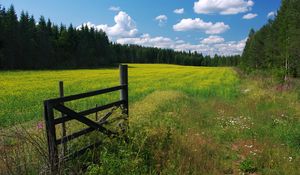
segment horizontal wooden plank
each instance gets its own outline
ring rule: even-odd
[[[89,149],[94,149],[100,146],[102,143],[100,140],[99,142],[97,142],[81,149],[81,150],[75,152],[71,154],[64,157],[64,161],[68,161],[73,159],[82,155]]]
[[[123,104],[125,104],[125,101],[124,100],[121,100],[108,104],[101,106],[100,106],[90,109],[84,111],[78,112],[79,115],[83,115],[84,116],[89,115],[93,113],[94,113],[107,109],[114,107],[117,107]],[[67,115],[63,116],[65,117],[62,117],[54,119],[54,123],[55,125],[65,122],[75,119]]]
[[[85,129],[84,129],[80,131],[74,133],[64,137],[60,139],[57,139],[56,142],[57,145],[66,143],[67,142],[72,140],[81,136],[89,133],[95,130],[94,128],[90,127]]]
[[[79,112],[80,115],[87,115],[98,112],[99,111],[100,111],[111,108],[116,106],[117,107],[121,105],[126,103],[126,101],[124,100],[121,100],[108,104],[101,106],[96,107],[91,109]]]
[[[126,85],[119,85],[121,86],[117,86],[109,88],[93,91],[79,94],[67,96],[59,98],[57,98],[51,99],[46,101],[49,103],[56,104],[70,101],[77,100],[83,98],[91,97],[92,96],[99,95],[115,91],[119,90],[124,89],[128,86]]]
[[[69,121],[74,119],[74,118],[67,116],[69,115],[64,115],[64,117],[62,117],[54,119],[54,123],[55,125],[65,122]]]

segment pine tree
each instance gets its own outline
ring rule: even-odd
[[[226,57],[215,56],[216,60],[212,60],[210,56],[204,56],[196,52],[175,51],[171,49],[167,49],[148,47],[133,45],[122,45],[110,42],[105,32],[86,26],[82,26],[81,29],[75,29],[71,24],[68,28],[62,24],[59,27],[51,22],[50,19],[46,20],[42,15],[36,25],[35,19],[26,12],[21,12],[19,21],[13,6],[6,10],[0,6],[0,69],[44,69],[67,68],[88,68],[105,66],[109,66],[124,62],[139,63],[162,63],[188,65],[205,66],[231,65],[231,57]]]

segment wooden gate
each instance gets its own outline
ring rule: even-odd
[[[65,155],[61,158],[59,157],[58,152],[58,145],[65,144],[69,141],[89,133],[93,131],[97,131],[102,133],[110,137],[115,137],[119,134],[104,127],[104,124],[106,124],[112,112],[108,112],[104,117],[97,121],[94,121],[86,117],[88,115],[111,108],[120,107],[127,120],[129,112],[128,109],[128,65],[119,65],[120,73],[120,84],[119,86],[103,89],[85,93],[62,97],[48,100],[44,101],[44,117],[46,125],[46,130],[48,145],[50,168],[51,174],[56,174],[58,170],[59,162],[69,160],[76,157],[81,155],[87,151],[85,150],[99,146],[102,142],[98,142],[76,151],[69,155]],[[113,92],[116,91],[120,91],[120,98],[118,101],[101,106],[79,112],[74,112],[76,111],[64,105],[65,102],[69,102],[75,100],[86,98],[107,93]],[[57,138],[56,129],[56,125],[62,124],[65,125],[65,123],[72,120],[75,120],[84,124],[88,127],[87,128],[77,132]],[[57,118],[53,115],[55,110],[59,111],[62,115],[62,117]]]

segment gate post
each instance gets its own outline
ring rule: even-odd
[[[50,170],[50,174],[53,175],[57,174],[58,172],[58,162],[59,164],[58,151],[56,141],[56,134],[54,122],[54,113],[53,106],[47,101],[45,101],[44,104],[44,116],[46,128],[46,132],[47,136],[49,156]]]
[[[125,88],[123,89],[121,89],[120,96],[120,100],[124,100],[125,102],[124,106],[125,110],[125,115],[126,113],[128,117],[129,112],[128,103],[128,65],[124,65],[120,64],[119,66],[120,74],[120,83],[121,85],[125,85]]]

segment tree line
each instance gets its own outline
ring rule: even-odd
[[[37,21],[26,12],[21,12],[19,19],[13,6],[6,9],[0,5],[0,69],[4,70],[23,69],[55,69],[78,68],[94,68],[108,66],[113,66],[119,63],[162,63],[199,66],[235,66],[239,64],[240,56],[205,56],[200,53],[195,52],[175,51],[171,49],[165,49],[149,47],[145,47],[134,45],[122,45],[109,41],[105,32],[83,26],[78,30],[70,24],[67,28],[64,24],[59,25],[53,24],[50,19],[46,20],[43,16]]]
[[[267,24],[257,31],[251,30],[241,59],[240,61],[240,65],[244,70],[249,71],[256,69],[267,70],[274,70],[286,76],[300,77],[300,0],[282,0],[280,9],[278,10],[277,14],[274,18],[269,20]]]

